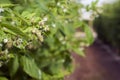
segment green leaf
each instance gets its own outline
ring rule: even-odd
[[[76,48],[74,49],[73,49],[75,53],[83,57],[85,57],[85,54],[83,50],[80,50],[80,48]]]
[[[17,54],[12,61],[10,69],[10,73],[11,77],[14,76],[17,71],[19,67],[18,55],[17,57]]]
[[[22,56],[21,59],[21,63],[23,67],[23,70],[30,76],[36,79],[40,80],[41,78],[41,72],[39,68],[37,66],[34,60],[31,58],[24,56]]]
[[[14,4],[0,4],[1,7],[9,7],[14,6]]]
[[[6,4],[10,3],[10,0],[0,0],[0,4]],[[2,7],[2,6],[1,5],[1,7]]]
[[[86,39],[89,44],[93,43],[94,40],[91,29],[90,28],[88,25],[85,25],[84,29],[86,34]]]
[[[9,80],[5,77],[1,77],[0,75],[0,80]]]
[[[30,39],[29,38],[26,34],[17,27],[15,27],[7,23],[2,23],[0,24],[3,28],[4,27],[10,30],[17,35],[19,35],[25,39],[26,40]]]
[[[12,11],[17,17],[26,23],[28,24],[26,25],[30,25],[30,22],[28,21],[24,18],[18,13],[14,11]]]

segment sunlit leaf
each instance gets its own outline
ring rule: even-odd
[[[10,71],[10,75],[13,76],[14,76],[17,71],[19,67],[19,65],[18,56],[16,55],[12,61],[11,64]]]
[[[91,44],[94,40],[92,33],[92,32],[89,26],[85,25],[84,30],[86,34],[86,39],[89,44]]]
[[[14,4],[0,4],[1,7],[10,7],[14,6]]]
[[[41,78],[41,72],[39,68],[37,66],[34,60],[31,58],[24,56],[22,56],[21,59],[21,63],[23,67],[23,70],[30,76],[36,79],[40,80]]]
[[[15,33],[15,34],[20,36],[27,40],[29,40],[29,37],[17,27],[11,26],[10,24],[6,23],[2,23],[0,24],[3,28],[4,27],[10,30]]]
[[[79,55],[84,57],[85,56],[84,51],[79,48],[76,48],[75,50],[74,48],[74,52]]]

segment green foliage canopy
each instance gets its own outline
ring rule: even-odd
[[[2,79],[7,80],[55,80],[59,80],[63,79],[64,75],[69,74],[70,71],[71,73],[71,57],[70,52],[74,51],[82,55],[81,51],[79,48],[79,42],[85,42],[83,43],[92,42],[92,37],[90,34],[88,26],[86,24],[79,20],[80,16],[80,15],[78,11],[82,6],[83,5],[79,4],[72,0],[0,0],[0,37],[0,66],[1,64],[0,71],[0,75]],[[75,29],[84,25],[88,38],[87,39],[83,39],[80,41],[74,38]],[[89,39],[90,37],[90,41],[88,41]]]

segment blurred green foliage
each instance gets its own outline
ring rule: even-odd
[[[94,27],[97,33],[98,33],[98,37],[104,41],[102,42],[106,42],[116,47],[120,48],[120,15],[119,17],[120,11],[120,0],[116,0],[115,2],[108,4],[104,4],[103,8],[103,12],[99,15],[99,17],[95,19],[94,23]]]
[[[71,61],[72,58],[70,53],[73,51],[81,55],[84,55],[79,47],[80,42],[81,43],[86,43],[84,44],[92,43],[93,41],[91,33],[90,33],[88,25],[79,20],[80,16],[80,15],[78,11],[83,6],[79,3],[77,3],[73,0],[0,0],[0,53],[0,79],[3,80],[63,80],[63,77],[68,74],[72,71],[72,66]],[[77,40],[74,36],[74,34],[77,28],[81,26],[85,26],[85,31],[87,35],[87,39]]]

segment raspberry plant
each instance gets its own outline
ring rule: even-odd
[[[63,77],[71,72],[72,68],[72,63],[71,65],[72,58],[70,54],[73,51],[81,55],[83,55],[79,47],[79,43],[87,43],[86,39],[79,39],[79,40],[74,37],[75,29],[81,26],[82,29],[84,25],[88,37],[87,40],[91,40],[88,42],[92,42],[91,39],[91,35],[89,31],[88,25],[79,20],[81,14],[77,11],[83,6],[79,3],[75,3],[77,2],[73,0],[0,0],[0,53],[0,80],[63,80]]]

